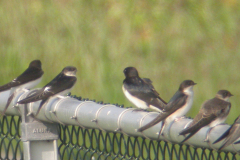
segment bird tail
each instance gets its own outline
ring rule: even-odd
[[[194,135],[198,130],[196,130],[192,132],[186,137],[185,137],[183,141],[180,142],[182,143],[186,141]],[[181,133],[180,131],[179,135],[183,135],[185,134],[181,134]]]
[[[181,143],[185,142],[187,140],[193,136],[196,132],[200,130],[199,126],[197,125],[193,125],[192,127],[190,123],[190,126],[182,130],[179,134],[180,135],[184,135],[190,133],[187,137],[185,137],[183,141]]]
[[[31,93],[25,98],[17,102],[19,104],[24,104],[32,102],[37,102],[35,101],[41,100],[41,92],[38,90],[36,90]]]
[[[222,134],[218,139],[213,142],[213,144],[215,144],[222,140],[226,137],[227,137],[227,134],[228,136],[231,128],[230,126],[229,129]]]
[[[11,102],[15,94],[13,92],[10,97],[9,97],[6,105],[2,113],[2,115],[5,115],[5,113]]]
[[[154,106],[160,109],[161,110],[162,110],[166,107],[167,103],[162,99],[160,97],[158,98],[154,98],[150,103],[150,105]]]
[[[11,82],[8,83],[4,85],[0,86],[0,92],[5,91],[12,88],[13,87],[15,87],[11,85]]]
[[[239,135],[234,136],[233,134],[233,136],[226,138],[222,144],[222,146],[217,150],[221,150],[231,144],[237,139],[239,138]],[[236,143],[237,142],[233,143],[236,144]]]
[[[142,132],[147,129],[155,125],[166,118],[169,114],[164,113],[160,113],[156,118],[147,124],[137,130],[138,132]]]
[[[183,135],[187,134],[191,132],[190,129],[192,128],[188,127],[184,129],[180,132],[179,131],[179,135]]]
[[[39,113],[42,107],[45,103],[47,100],[48,99],[43,99],[45,100],[42,100],[35,115],[34,117],[36,117]]]

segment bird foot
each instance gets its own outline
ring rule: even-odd
[[[205,142],[209,143],[210,141],[209,142],[209,137],[207,137],[204,139],[204,143]]]
[[[117,128],[117,129],[113,131],[118,132],[122,130],[121,128]]]
[[[209,139],[210,133],[213,127],[212,127],[208,129],[206,137],[204,140],[204,142],[210,143],[208,142],[210,142]]]
[[[185,118],[185,116],[183,116],[179,118],[175,118],[174,122],[175,121],[176,122],[180,121],[180,120]]]
[[[13,104],[12,108],[16,108],[20,106],[19,105],[18,103],[14,105]]]
[[[160,130],[158,136],[158,140],[160,137],[161,136],[165,137],[163,136],[165,136],[163,132],[164,131],[165,125],[163,124]]]
[[[160,132],[159,133],[160,136],[164,136],[164,134],[162,131]]]
[[[33,112],[30,112],[26,115],[29,116],[33,115]]]
[[[28,89],[24,88],[21,89],[26,92],[29,91]]]
[[[144,111],[146,110],[139,108],[135,108],[137,109],[132,110],[132,112]]]
[[[60,99],[62,99],[66,97],[64,96],[58,95],[57,97]]]

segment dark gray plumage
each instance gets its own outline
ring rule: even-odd
[[[203,127],[208,125],[208,126],[212,128],[213,127],[224,122],[226,119],[229,113],[231,107],[231,103],[229,101],[229,97],[233,96],[229,91],[225,90],[220,90],[214,98],[207,101],[203,104],[199,112],[187,128],[183,130],[178,134],[180,135],[184,135],[189,133],[189,134],[182,142],[182,143],[189,139],[191,137],[198,131]]]
[[[18,89],[30,89],[36,86],[41,80],[42,76],[44,73],[41,66],[41,61],[39,60],[35,60],[30,63],[28,68],[20,75],[16,78],[14,79],[10,82],[4,85],[0,86],[0,92],[5,91],[11,89],[10,95],[8,99],[7,103],[2,113],[4,115],[13,98],[14,98],[15,92]]]
[[[123,92],[130,102],[131,102],[137,107],[143,109],[150,109],[148,108],[155,110],[159,112],[165,107],[166,103],[163,99],[159,97],[159,94],[155,89],[152,84],[152,82],[150,79],[146,78],[141,79],[138,74],[138,71],[133,67],[128,67],[124,69],[124,73],[126,78],[124,79],[122,88]]]
[[[37,101],[42,100],[39,107],[37,112],[36,112],[35,116],[37,116],[41,108],[50,97],[58,95],[63,95],[68,93],[74,85],[76,81],[77,80],[76,75],[77,70],[76,67],[68,66],[63,69],[61,73],[56,76],[53,80],[46,85],[40,90],[36,92],[22,100],[21,100],[16,103],[23,104],[29,103]]]
[[[178,90],[170,100],[164,109],[163,112],[158,115],[154,120],[142,127],[138,129],[138,132],[141,132],[164,120],[164,123],[167,124],[173,121],[177,118],[179,118],[183,116],[188,112],[192,105],[193,101],[193,86],[197,84],[192,81],[193,80],[186,80],[181,83],[179,88]]]
[[[234,142],[235,141],[240,137],[240,116],[238,116],[235,120],[232,126],[226,131],[214,142],[213,143],[213,144],[217,143],[225,138],[225,139],[222,144],[220,148],[219,149],[219,150],[223,149]],[[235,142],[237,143],[233,143],[236,144],[240,142]]]

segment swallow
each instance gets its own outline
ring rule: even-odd
[[[209,135],[212,128],[220,124],[224,123],[229,113],[231,106],[231,102],[230,104],[229,99],[232,95],[233,96],[229,91],[225,90],[219,90],[214,98],[206,101],[207,102],[204,102],[199,112],[193,120],[186,129],[182,130],[179,134],[179,135],[183,135],[188,134],[188,135],[182,142],[182,143],[189,139],[191,137],[203,127],[208,125],[210,128],[208,131],[205,141],[208,141],[208,135]]]
[[[147,109],[151,109],[155,110],[159,112],[165,107],[166,103],[162,98],[160,98],[159,94],[155,89],[152,84],[152,82],[150,79],[146,78],[140,78],[136,69],[137,68],[132,67],[128,67],[124,69],[125,78],[123,82],[122,88],[123,92],[127,99],[131,102],[138,108],[146,110]]]
[[[164,126],[185,115],[190,109],[192,105],[193,101],[194,92],[193,91],[193,86],[197,84],[194,81],[190,80],[186,80],[181,83],[179,88],[177,91],[167,104],[166,106],[160,114],[154,119],[150,122],[144,126],[138,129],[138,132],[142,132],[147,129],[160,122],[163,121],[163,124],[159,135],[161,134],[164,127]]]
[[[0,92],[2,92],[11,89],[9,99],[8,97],[7,103],[2,113],[4,115],[13,98],[14,98],[15,92],[16,91],[22,89],[30,89],[36,86],[41,80],[44,73],[41,66],[41,61],[39,60],[35,60],[30,63],[28,68],[20,75],[16,78],[14,79],[10,82],[4,85],[0,86]]]
[[[68,93],[72,88],[77,80],[76,75],[77,70],[76,67],[75,67],[70,66],[66,67],[50,82],[41,89],[38,91],[37,91],[31,95],[17,102],[19,104],[25,104],[41,100],[41,102],[37,111],[35,115],[35,117],[37,116],[40,110],[45,103],[46,102],[52,97],[59,97],[64,95]]]
[[[213,143],[213,144],[217,143],[225,138],[225,139],[222,144],[220,148],[218,149],[220,150],[224,149],[226,147],[231,144],[235,141],[240,137],[240,116],[238,116],[235,120],[232,126],[224,133],[214,142]],[[240,143],[238,142],[240,141],[233,143],[235,144]]]

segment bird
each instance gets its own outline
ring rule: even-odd
[[[180,132],[179,135],[183,135],[188,134],[181,143],[185,142],[187,140],[191,137],[203,127],[208,125],[210,128],[207,133],[206,139],[203,141],[208,141],[208,136],[210,133],[211,129],[217,125],[224,123],[229,113],[231,106],[231,102],[230,104],[229,99],[232,95],[233,96],[229,91],[225,90],[219,90],[214,98],[209,100],[205,101],[200,109],[199,113],[196,116],[193,120],[189,125],[189,126]]]
[[[186,114],[190,109],[192,105],[193,101],[194,92],[193,91],[193,86],[197,84],[194,81],[190,80],[184,80],[180,85],[179,89],[177,91],[167,104],[163,110],[157,117],[147,124],[137,130],[138,132],[142,132],[147,129],[160,122],[161,121],[163,121],[163,126],[160,131],[159,135],[163,133],[162,132],[164,128],[165,125],[169,124],[175,120],[177,120]]]
[[[21,89],[24,90],[26,89],[27,90],[32,88],[36,86],[41,80],[44,73],[41,66],[42,66],[41,61],[39,60],[34,60],[32,61],[31,61],[27,69],[20,75],[16,78],[14,79],[10,82],[4,85],[0,86],[0,92],[2,92],[11,89],[9,99],[8,97],[7,103],[3,111],[2,112],[3,115],[5,115],[5,113],[12,100],[14,97],[15,93]]]
[[[223,149],[234,142],[235,141],[240,137],[240,116],[238,116],[235,120],[232,126],[226,131],[216,140],[212,143],[214,144],[217,143],[225,138],[225,139],[222,144],[220,148],[217,150],[221,150]],[[233,143],[235,144],[240,143],[238,142],[240,141]]]
[[[155,89],[152,84],[152,82],[150,79],[146,78],[141,78],[139,77],[137,69],[133,67],[128,67],[124,69],[125,78],[123,82],[122,88],[123,92],[127,99],[135,105],[140,110],[145,110],[150,109],[154,110],[160,113],[167,103],[161,98],[160,98],[159,94]]]
[[[77,70],[76,67],[71,66],[67,66],[51,81],[41,89],[37,91],[31,95],[17,102],[19,104],[25,104],[41,100],[41,102],[37,111],[35,115],[35,117],[37,116],[42,106],[52,97],[60,97],[67,94],[71,90],[75,83],[77,79],[76,74]]]

